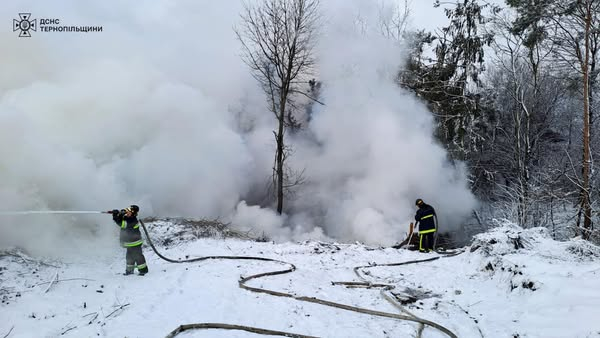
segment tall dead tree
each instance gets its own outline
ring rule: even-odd
[[[305,83],[314,65],[313,51],[318,13],[318,0],[264,0],[259,3],[246,4],[241,16],[243,24],[235,30],[244,52],[244,60],[251,69],[254,77],[263,89],[267,97],[269,110],[275,115],[277,126],[274,132],[276,148],[273,170],[273,180],[277,202],[277,212],[281,215],[283,208],[284,190],[294,184],[286,171],[286,161],[291,151],[285,142],[286,130],[298,127],[298,123],[293,114],[293,98],[299,94],[309,96],[299,88],[301,83]]]

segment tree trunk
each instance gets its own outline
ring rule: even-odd
[[[583,141],[583,175],[582,179],[583,179],[581,208],[583,209],[584,217],[584,225],[583,238],[588,240],[590,235],[592,226],[592,213],[590,199],[590,150],[590,118],[589,95],[589,68],[590,46],[591,15],[592,15],[589,3],[586,9],[585,26],[585,56],[582,64],[583,80],[583,104],[584,112]]]
[[[594,132],[595,114],[595,109],[594,102],[596,85],[598,80],[599,71],[597,69],[597,60],[599,48],[600,41],[600,33],[597,29],[591,36],[590,58],[589,89],[589,93],[590,135],[590,139],[593,145],[593,141],[597,134]]]
[[[282,215],[283,207],[283,197],[284,169],[284,127],[285,99],[282,99],[280,105],[280,113],[278,117],[278,131],[276,139],[277,146],[276,157],[276,184],[277,206],[277,213]]]
[[[303,77],[311,73],[315,62],[312,51],[314,46],[313,41],[318,22],[318,0],[263,0],[245,3],[245,10],[242,16],[243,24],[234,30],[244,50],[244,61],[250,68],[267,96],[270,108],[277,121],[277,127],[273,132],[276,143],[276,150],[269,192],[274,194],[277,200],[277,214],[283,214],[284,195],[292,186],[300,184],[301,178],[291,183],[288,182],[291,176],[285,163],[290,153],[290,148],[285,145],[285,133],[287,128],[300,128],[292,113],[294,106],[290,104],[291,110],[286,107],[290,99],[289,95],[296,93],[308,96],[299,87]]]
[[[517,166],[517,173],[518,187],[516,192],[517,194],[517,220],[520,226],[525,227],[525,206],[524,193],[525,189],[524,184],[524,171],[523,160],[522,141],[521,139],[522,135],[521,107],[515,109],[514,116],[514,131],[515,141],[514,139],[515,146],[514,155]],[[516,94],[520,101],[520,91],[516,80],[515,79]],[[516,76],[516,74],[512,76]]]

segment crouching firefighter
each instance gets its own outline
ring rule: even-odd
[[[140,208],[136,205],[131,205],[130,207],[120,211],[116,209],[111,211],[115,223],[121,228],[120,233],[120,242],[123,247],[126,248],[126,267],[124,275],[131,275],[136,267],[137,267],[139,275],[144,275],[149,272],[146,261],[142,251],[142,247],[143,241],[139,227],[140,225],[138,221],[137,216]]]
[[[421,199],[417,199],[415,203],[418,209],[415,215],[415,219],[416,223],[414,227],[418,226],[419,242],[419,252],[430,252],[434,250],[435,240],[435,233],[437,229],[437,217],[434,208],[426,203]]]

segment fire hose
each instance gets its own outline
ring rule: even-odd
[[[271,271],[269,272],[256,274],[241,278],[238,282],[239,287],[252,292],[268,294],[273,296],[291,298],[300,301],[318,304],[375,316],[410,321],[429,326],[439,330],[448,336],[454,338],[458,338],[452,331],[437,323],[411,315],[401,315],[352,306],[325,300],[314,297],[298,296],[288,293],[248,286],[247,283],[251,280],[267,276],[279,275],[293,272],[297,269],[294,264],[278,260],[263,257],[243,256],[206,256],[182,260],[176,260],[166,257],[159,252],[152,241],[150,236],[144,223],[140,221],[142,228],[150,246],[157,256],[166,261],[174,263],[188,263],[206,260],[218,259],[229,260],[254,260],[274,262],[291,266],[287,269]],[[309,336],[285,332],[272,331],[251,327],[217,323],[200,323],[196,324],[181,325],[166,336],[166,338],[172,338],[184,331],[191,329],[211,329],[209,328],[243,330],[251,332],[272,335],[278,335],[282,336],[304,338]],[[419,263],[421,260],[417,261],[405,262],[403,264]]]
[[[409,313],[404,315],[373,310],[325,300],[314,297],[299,296],[289,293],[248,286],[247,283],[252,280],[268,276],[280,275],[290,273],[296,270],[295,265],[284,261],[264,257],[246,256],[205,256],[181,260],[177,260],[166,257],[159,252],[152,241],[144,222],[139,220],[146,238],[149,245],[159,258],[172,263],[189,263],[207,260],[248,260],[272,262],[289,266],[284,269],[255,274],[240,278],[238,282],[239,287],[250,292],[261,293],[279,297],[291,298],[299,301],[317,304],[370,315],[374,316],[414,322],[420,324],[420,332],[423,325],[429,326],[438,330],[452,338],[457,338],[457,335],[445,327],[432,321],[417,317]],[[220,323],[196,323],[181,325],[169,333],[165,338],[172,338],[182,332],[193,329],[216,329],[239,330],[266,335],[280,336],[302,338],[315,338],[310,336],[286,332],[270,330],[253,327]],[[106,211],[2,211],[0,215],[58,214],[87,214],[110,213]],[[390,266],[419,263],[432,260],[428,259],[426,260],[417,260],[400,263],[384,264]]]

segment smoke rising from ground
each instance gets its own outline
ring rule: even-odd
[[[103,33],[34,33],[30,39],[19,38],[12,32],[0,32],[3,49],[0,60],[0,124],[0,210],[103,210],[140,204],[142,216],[222,217],[241,227],[251,227],[277,240],[325,239],[356,240],[387,245],[400,240],[414,214],[414,200],[419,196],[437,207],[442,227],[454,228],[473,205],[462,170],[446,163],[444,150],[432,140],[433,122],[430,112],[410,94],[394,85],[394,74],[402,64],[402,47],[382,38],[375,29],[379,5],[363,1],[329,1],[322,5],[324,24],[316,51],[318,62],[317,77],[323,84],[321,98],[327,105],[315,106],[306,129],[289,137],[295,151],[290,164],[305,171],[306,183],[299,187],[284,216],[278,216],[266,205],[258,206],[271,173],[274,150],[274,118],[265,108],[264,97],[240,57],[240,46],[231,27],[238,23],[241,3],[205,1],[107,3],[99,1],[25,1],[2,3],[0,21],[9,22],[25,9],[38,18],[59,18],[64,25],[103,25]],[[107,215],[46,216],[2,217],[0,221],[1,245],[20,245],[35,251],[88,248],[91,240],[99,249],[116,247],[117,230]]]

